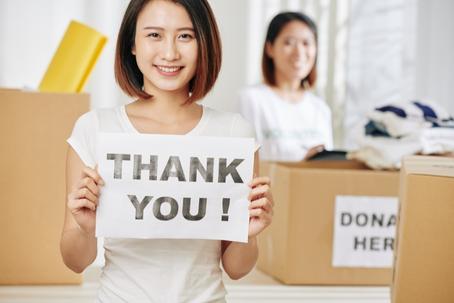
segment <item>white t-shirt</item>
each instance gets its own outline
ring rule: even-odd
[[[332,135],[331,113],[329,108],[322,99],[309,92],[305,92],[301,101],[292,103],[284,100],[268,86],[264,84],[260,84],[243,89],[240,93],[240,112],[255,128],[257,141],[261,145],[260,154],[261,160],[288,161],[299,161],[303,159],[310,148],[320,144],[324,144],[326,149],[332,149],[333,142]]]
[[[105,238],[104,242],[105,254],[105,264],[100,280],[100,288],[98,292],[97,302],[113,303],[118,302],[225,302],[225,293],[220,266],[221,250],[221,241],[209,240],[134,239]],[[127,133],[138,133],[127,116],[125,106],[113,108],[93,110],[81,116],[75,124],[71,137],[67,140],[83,161],[85,165],[92,167],[96,165],[96,137],[97,131]],[[254,137],[253,128],[238,114],[216,111],[204,106],[202,117],[198,124],[186,136]]]

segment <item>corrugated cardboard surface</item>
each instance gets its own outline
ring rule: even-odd
[[[60,257],[59,244],[66,202],[65,181],[65,163],[67,147],[66,141],[78,116],[89,110],[89,96],[85,94],[64,94],[25,92],[14,90],[0,89],[0,128],[2,144],[0,163],[1,174],[0,179],[0,232],[0,284],[57,284],[80,283],[82,277],[68,270]]]
[[[259,255],[258,268],[265,272],[288,284],[339,285],[390,285],[392,277],[392,269],[346,268],[332,267],[332,255],[334,212],[334,203],[336,195],[392,196],[398,196],[398,172],[384,172],[365,169],[356,162],[344,161],[330,164],[323,163],[323,168],[318,168],[312,163],[309,168],[305,163],[296,165],[273,163],[263,163],[261,167],[261,175],[270,175],[275,203],[273,222],[259,237]]]
[[[454,302],[454,159],[435,157],[412,157],[404,160],[404,169],[401,175],[401,187],[400,196],[401,206],[399,214],[397,245],[395,252],[395,265],[392,292],[392,303],[420,303],[425,302],[450,303]]]

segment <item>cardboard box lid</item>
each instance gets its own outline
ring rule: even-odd
[[[403,161],[403,173],[409,175],[407,174],[420,175],[425,175],[447,177],[454,177],[454,158],[437,156],[406,156]]]
[[[372,170],[361,162],[354,160],[327,160],[325,161],[310,161],[288,162],[265,161],[261,161],[266,165],[270,166],[269,165],[273,164],[289,168],[304,168],[327,169],[355,169]]]
[[[83,92],[79,93],[59,92],[41,92],[36,90],[28,89],[12,88],[4,87],[0,87],[0,95],[2,95],[9,94],[5,96],[7,97],[16,96],[22,96],[25,94],[37,94],[45,96],[46,95],[61,95],[65,96],[70,95],[78,95],[87,96],[90,94]]]

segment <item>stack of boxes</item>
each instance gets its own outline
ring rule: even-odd
[[[261,175],[270,175],[275,203],[273,224],[259,236],[260,253],[257,268],[287,284],[320,285],[378,285],[391,287],[393,303],[414,303],[425,302],[454,303],[454,176],[454,158],[413,156],[403,160],[403,169],[399,172],[375,171],[368,169],[353,161],[329,162],[307,162],[298,164],[266,162],[261,163]]]

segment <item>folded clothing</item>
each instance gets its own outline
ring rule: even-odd
[[[392,103],[376,108],[368,113],[369,122],[366,126],[366,135],[377,136],[387,136],[397,138],[411,134],[430,127],[454,127],[454,119],[450,116],[448,112],[437,104],[432,102],[410,101],[411,102]]]
[[[367,114],[369,120],[365,127],[364,131],[356,138],[359,149],[348,153],[346,158],[360,160],[370,167],[376,169],[396,169],[400,168],[401,160],[403,156],[414,154],[441,154],[454,152],[454,120],[445,109],[435,103],[416,101],[399,103],[392,103],[376,108]]]

